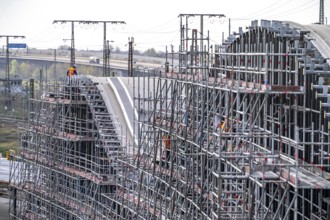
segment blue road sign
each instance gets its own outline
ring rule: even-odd
[[[8,48],[25,48],[28,46],[24,43],[9,43],[8,46]]]

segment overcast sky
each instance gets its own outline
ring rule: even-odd
[[[107,39],[113,41],[112,46],[127,50],[128,37],[135,37],[135,49],[143,51],[149,48],[153,48],[164,51],[166,46],[174,45],[174,51],[178,51],[180,22],[178,14],[224,14],[226,18],[219,19],[205,20],[205,31],[210,30],[211,44],[220,44],[222,40],[222,33],[228,37],[229,17],[231,21],[231,31],[237,31],[239,26],[248,26],[252,20],[286,20],[293,21],[303,24],[317,23],[319,19],[319,0],[199,0],[166,0],[162,1],[152,0],[63,0],[0,0],[0,35],[24,35],[27,39],[10,39],[10,43],[27,43],[29,47],[36,47],[41,49],[56,48],[61,45],[70,45],[70,41],[62,39],[71,39],[71,24],[57,25],[53,24],[53,20],[86,20],[109,21],[124,21],[127,25],[107,25]],[[79,49],[101,49],[103,42],[103,24],[95,25],[83,25],[75,24],[75,46]],[[330,16],[330,3],[325,0],[325,17]],[[4,38],[0,38],[0,48],[6,43]],[[198,24],[199,20],[192,20],[190,25]]]

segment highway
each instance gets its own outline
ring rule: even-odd
[[[161,59],[161,60],[154,58],[143,57],[141,58],[135,58],[136,62],[135,61],[134,66],[135,68],[152,70],[154,69],[158,69],[162,68],[163,64],[165,63],[165,59]],[[55,60],[54,56],[50,55],[42,54],[28,54],[24,53],[26,54],[20,54],[10,55],[10,59],[14,59],[35,60],[41,61],[54,62]],[[128,67],[127,59],[123,58],[121,59],[110,59],[110,67],[114,69],[118,69],[125,70],[127,71]],[[89,57],[76,56],[76,64],[79,65],[86,65],[98,67],[102,68],[103,66],[102,59],[101,59],[99,64],[93,63],[89,63]],[[57,56],[56,58],[56,62],[59,63],[65,63],[69,64],[70,62],[70,57],[66,56]],[[0,55],[0,59],[5,59],[6,57],[2,52]],[[150,60],[150,62],[146,62],[146,60]]]

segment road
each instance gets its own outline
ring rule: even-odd
[[[157,58],[153,58],[143,57],[145,58],[141,58],[141,61],[137,60],[134,64],[135,67],[143,68],[148,69],[155,69],[159,68],[165,63],[165,59],[160,61],[161,60],[153,60]],[[54,60],[54,56],[52,56],[44,54],[17,54],[15,55],[10,55],[10,59],[17,59],[38,60],[49,61],[53,62]],[[128,63],[127,59],[115,59],[111,58],[110,61],[110,67],[112,67],[118,69],[123,69],[127,70],[128,68]],[[103,66],[102,59],[99,64],[93,63],[89,63],[89,57],[79,57],[77,56],[75,61],[77,65],[78,64],[86,65],[103,67]],[[64,56],[57,56],[56,58],[56,62],[65,63],[70,63],[70,57]],[[1,58],[5,59],[5,55],[1,53],[0,58]]]

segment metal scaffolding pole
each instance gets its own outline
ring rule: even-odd
[[[330,104],[328,79],[329,65],[321,53],[310,41],[305,30],[299,30],[279,21],[253,21],[246,31],[210,50],[211,33],[205,34],[205,22],[210,18],[220,18],[224,15],[202,14],[180,14],[180,38],[179,55],[172,50],[166,56],[167,67],[174,64],[176,56],[179,60],[179,67],[163,72],[140,71],[133,74],[132,56],[128,63],[131,77],[126,85],[118,79],[108,80],[105,88],[101,86],[103,78],[89,77],[80,79],[71,87],[66,86],[45,90],[50,92],[46,95],[36,94],[30,112],[30,121],[22,126],[20,137],[21,150],[12,164],[11,186],[14,190],[10,214],[21,219],[26,218],[141,219],[297,219],[324,220],[329,219],[330,178],[329,127]],[[110,86],[116,92],[115,82],[121,86],[116,98],[133,93],[131,100],[127,97],[125,104],[119,104],[122,109],[129,109],[133,122],[133,147],[122,141],[122,132],[113,112],[114,100],[109,105],[105,90]],[[200,17],[199,26],[190,27],[192,17]]]

